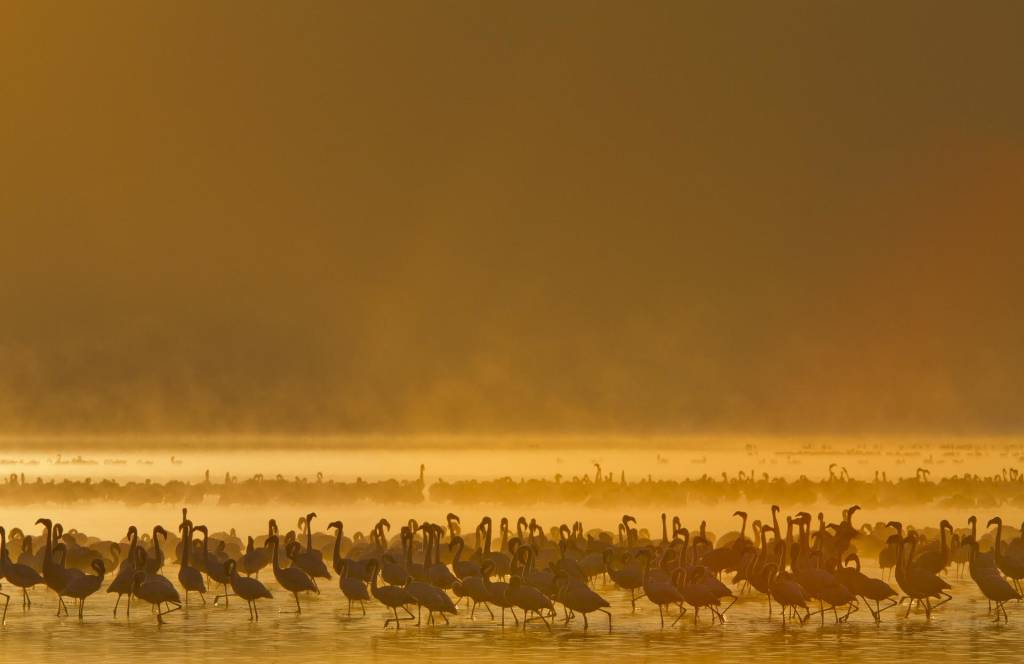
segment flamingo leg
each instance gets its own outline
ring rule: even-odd
[[[610,611],[604,609],[600,609],[598,610],[606,614],[608,618],[608,627],[610,633],[612,629],[612,616],[610,612]]]
[[[0,625],[5,624],[7,611],[10,600],[10,596],[8,594],[0,592],[0,596],[3,596],[5,599],[3,614],[2,618],[0,618]]]
[[[734,595],[731,602],[723,609],[719,610],[720,615],[724,617],[724,614],[734,605],[737,600],[737,599]]]

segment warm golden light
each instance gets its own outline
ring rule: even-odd
[[[1,660],[452,658],[573,662],[598,658],[779,659],[1008,659],[1018,656],[1024,520],[1024,269],[1023,4],[833,3],[556,2],[552,3],[128,2],[9,0],[0,5],[0,517],[3,530]]]

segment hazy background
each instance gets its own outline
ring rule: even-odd
[[[1024,3],[639,2],[635,3],[50,2],[34,0],[0,4],[0,431],[43,431],[869,431],[1008,432],[1024,427],[1024,74]]]

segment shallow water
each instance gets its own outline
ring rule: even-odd
[[[769,622],[764,598],[744,597],[729,611],[726,625],[692,624],[692,612],[676,627],[660,629],[657,609],[642,599],[637,614],[630,613],[629,594],[599,583],[599,591],[612,602],[613,628],[609,634],[604,616],[596,614],[586,634],[579,620],[567,627],[557,622],[551,634],[539,623],[523,632],[478,616],[471,622],[463,611],[446,626],[383,630],[384,608],[368,603],[368,615],[348,617],[336,581],[325,584],[322,596],[303,599],[304,613],[293,616],[291,599],[263,574],[276,599],[262,602],[261,622],[250,623],[245,605],[235,599],[228,608],[196,607],[167,616],[167,624],[159,628],[148,607],[138,606],[130,620],[110,616],[114,597],[101,592],[86,603],[86,621],[54,617],[55,598],[41,589],[33,591],[34,609],[24,614],[16,595],[0,635],[0,661],[169,661],[247,659],[328,661],[355,658],[381,660],[462,658],[475,661],[590,661],[598,658],[799,661],[840,658],[856,661],[900,657],[959,661],[977,658],[1016,658],[1021,649],[1024,605],[1011,605],[1009,626],[992,624],[985,601],[969,579],[952,580],[954,598],[929,621],[920,613],[905,619],[890,610],[877,628],[866,610],[853,615],[849,623],[782,627],[777,617]],[[607,473],[677,479],[753,470],[783,477],[827,477],[830,462],[847,467],[851,475],[865,480],[884,469],[890,478],[913,475],[917,467],[929,466],[935,477],[960,472],[995,473],[1022,462],[1019,441],[921,442],[710,439],[615,441],[587,446],[579,441],[514,440],[502,439],[440,444],[375,439],[354,444],[313,444],[299,439],[269,443],[255,438],[239,449],[230,449],[226,440],[188,442],[179,446],[51,443],[0,444],[0,472],[52,479],[79,478],[199,482],[208,469],[217,483],[227,471],[242,478],[258,473],[341,480],[414,479],[421,463],[427,465],[427,485],[434,479],[548,477],[593,474],[595,462]],[[275,516],[286,530],[310,508],[320,513],[315,531],[337,517],[345,521],[347,534],[366,529],[383,515],[397,525],[410,517],[440,521],[450,509],[461,514],[465,530],[483,515],[536,517],[544,526],[581,519],[587,527],[613,528],[624,511],[637,517],[639,526],[660,535],[660,510],[679,515],[691,528],[703,519],[720,534],[739,526],[731,511],[747,508],[753,518],[768,516],[768,505],[617,505],[613,511],[570,504],[537,504],[519,507],[489,504],[455,505],[427,500],[418,503],[276,504],[229,507],[212,502],[190,505],[190,516],[207,524],[212,532],[236,527],[240,535],[264,533],[267,518]],[[4,506],[0,524],[38,534],[35,518],[46,515],[98,537],[120,539],[130,522],[147,532],[156,522],[172,528],[180,519],[180,505],[127,505],[120,503],[76,502]],[[897,517],[922,526],[946,517],[962,528],[967,512],[921,507],[863,509],[857,521],[871,523]],[[798,496],[779,496],[785,515],[803,509],[838,516],[839,505],[803,504]],[[1019,509],[997,509],[1011,523],[1020,523]],[[865,572],[879,576],[866,559]]]
[[[493,661],[528,659],[532,661],[581,661],[625,657],[644,660],[667,657],[691,659],[798,661],[838,657],[854,661],[904,656],[918,661],[933,656],[950,662],[974,659],[1010,661],[1019,657],[1023,636],[1024,605],[1009,606],[1010,625],[994,625],[986,614],[986,603],[969,579],[953,580],[953,600],[939,609],[929,622],[921,612],[906,618],[890,609],[877,627],[866,610],[853,614],[848,624],[836,626],[828,615],[823,628],[816,615],[807,625],[782,627],[777,615],[769,622],[764,597],[742,597],[728,613],[726,625],[711,625],[704,614],[694,626],[691,612],[675,627],[660,628],[657,608],[641,598],[636,615],[630,613],[629,594],[598,582],[598,590],[612,602],[612,631],[603,615],[595,613],[585,634],[579,618],[567,627],[557,620],[550,634],[541,623],[530,623],[526,633],[489,619],[481,607],[471,622],[463,606],[448,626],[383,629],[384,609],[369,602],[366,616],[346,616],[345,602],[334,582],[324,583],[322,596],[303,599],[303,614],[284,613],[294,608],[292,598],[278,588],[268,572],[261,575],[276,597],[261,601],[261,622],[251,624],[245,604],[233,598],[228,608],[196,607],[170,614],[159,628],[148,606],[135,603],[131,619],[112,617],[113,596],[102,593],[87,601],[84,624],[75,617],[56,619],[54,595],[40,590],[33,591],[34,607],[23,613],[16,597],[0,635],[0,656],[5,661],[133,661],[141,658],[157,663],[181,660],[186,649],[189,660],[204,661],[256,658],[269,660],[328,661],[352,658],[438,660],[444,658]],[[175,570],[164,568],[169,578]]]

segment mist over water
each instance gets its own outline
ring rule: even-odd
[[[60,502],[37,504],[10,501],[6,507],[7,524],[28,530],[40,514],[58,513],[64,525],[111,539],[120,538],[129,522],[148,530],[154,524],[174,525],[183,505],[200,511],[211,529],[258,535],[264,532],[269,517],[287,524],[312,509],[329,520],[340,517],[351,531],[366,530],[382,516],[398,524],[410,518],[435,519],[452,510],[473,524],[483,516],[534,517],[547,526],[582,520],[586,526],[613,530],[623,513],[633,514],[655,536],[660,535],[660,514],[680,515],[686,524],[705,520],[719,533],[735,529],[734,509],[747,509],[753,514],[766,513],[773,502],[790,511],[840,511],[854,500],[841,495],[827,502],[797,492],[772,496],[767,500],[738,504],[744,499],[693,495],[688,502],[645,497],[639,503],[617,498],[614,505],[529,498],[524,503],[510,502],[497,487],[491,494],[472,491],[468,500],[453,502],[431,495],[434,483],[496,480],[593,481],[598,464],[604,477],[615,483],[708,478],[713,481],[763,475],[792,482],[804,476],[818,482],[846,470],[852,479],[870,482],[883,472],[890,481],[914,477],[919,468],[926,467],[935,481],[954,474],[1000,475],[1007,468],[1024,468],[1024,441],[1015,437],[949,438],[939,445],[927,438],[781,437],[672,437],[668,438],[503,436],[253,437],[106,436],[18,438],[0,454],[0,477],[14,474],[28,483],[112,480],[120,484],[176,481],[197,485],[209,479],[215,492],[228,474],[235,482],[259,475],[291,482],[414,482],[425,467],[425,488],[404,494],[417,497],[416,501],[395,498],[382,502],[355,487],[343,500],[331,499],[328,490],[311,503],[265,497],[256,485],[239,504],[222,503],[214,492],[197,505],[83,501],[72,489],[54,492]],[[980,508],[903,501],[891,507],[868,504],[862,516],[870,523],[898,517],[920,527],[933,526],[943,517],[963,522]],[[980,510],[979,515],[1002,509],[996,502]],[[1008,514],[1008,526],[1017,522]]]

